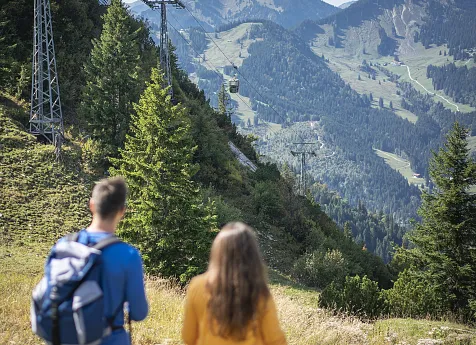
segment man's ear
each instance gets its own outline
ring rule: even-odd
[[[119,211],[120,217],[121,220],[124,216],[126,211],[126,210],[125,206],[124,208],[123,208]]]
[[[89,208],[92,214],[94,215],[95,213],[95,205],[93,200],[92,197],[89,201]]]

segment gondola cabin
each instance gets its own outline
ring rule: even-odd
[[[235,77],[229,81],[229,92],[232,93],[238,93],[239,89],[239,80]]]

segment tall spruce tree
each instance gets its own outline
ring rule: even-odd
[[[416,226],[410,240],[415,245],[413,249],[405,250],[401,249],[399,255],[410,262],[410,268],[404,272],[396,283],[396,288],[411,292],[411,296],[401,296],[409,299],[417,297],[422,301],[415,301],[414,305],[430,305],[429,301],[433,301],[433,310],[427,310],[428,313],[452,313],[467,319],[474,319],[476,308],[476,195],[469,193],[470,186],[476,184],[476,162],[471,158],[467,140],[468,131],[456,122],[452,130],[448,135],[446,143],[432,158],[429,170],[432,180],[436,186],[432,194],[424,193],[421,207],[419,213],[423,221]],[[426,296],[407,285],[419,286],[433,296]]]
[[[85,66],[86,86],[83,92],[80,113],[87,123],[93,138],[99,140],[104,146],[106,155],[116,156],[118,148],[123,147],[125,136],[133,108],[132,103],[138,100],[141,91],[140,67],[139,35],[141,28],[135,29],[129,13],[120,0],[113,0],[104,17],[103,30],[99,40],[94,39],[90,58]]]
[[[163,78],[157,69],[153,69],[151,79],[142,95],[138,104],[134,104],[136,114],[132,116],[130,134],[127,135],[124,149],[120,150],[120,157],[111,160],[115,168],[111,169],[113,175],[121,175],[125,177],[130,188],[129,203],[129,211],[119,233],[140,249],[147,269],[150,273],[179,278],[182,283],[205,269],[210,245],[216,226],[215,218],[212,206],[203,203],[196,183],[191,180],[198,167],[191,162],[195,148],[190,131],[190,120],[183,106],[173,106],[166,88],[162,88]]]
[[[231,113],[230,104],[230,97],[226,91],[225,85],[223,84],[222,84],[219,91],[218,96],[218,112],[223,115],[228,115]]]

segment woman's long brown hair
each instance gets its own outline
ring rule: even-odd
[[[252,321],[258,317],[260,301],[268,298],[270,294],[267,283],[266,269],[259,250],[255,232],[248,226],[240,222],[226,224],[217,236],[212,246],[209,265],[207,273],[208,278],[207,288],[211,295],[208,305],[210,327],[212,332],[224,338],[230,338],[236,341],[244,341]],[[216,330],[214,325],[218,326]]]

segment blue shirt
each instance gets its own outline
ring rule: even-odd
[[[102,250],[103,269],[102,276],[102,286],[104,295],[105,309],[105,316],[109,318],[120,308],[119,312],[115,318],[113,323],[114,327],[119,327],[124,325],[124,310],[119,306],[128,301],[130,320],[137,321],[144,320],[148,313],[148,305],[145,293],[142,261],[139,252],[135,248],[128,244],[124,243],[116,243],[107,247]],[[112,332],[111,335],[103,339],[101,345],[130,345],[129,336],[123,327]],[[94,244],[111,235],[110,233],[102,232],[90,232],[82,230],[77,241],[84,244]]]

